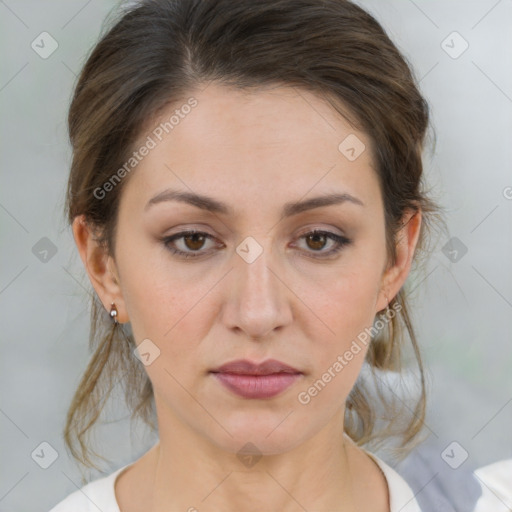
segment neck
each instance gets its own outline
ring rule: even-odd
[[[255,512],[263,510],[270,512],[301,512],[308,510],[351,512],[355,510],[352,470],[352,457],[354,449],[343,434],[343,411],[339,412],[320,432],[284,453],[260,453],[245,456],[235,449],[230,451],[220,447],[194,432],[174,418],[164,417],[166,429],[160,431],[160,441],[155,448],[151,464],[153,477],[152,512],[162,512],[172,510],[211,512],[221,510],[227,512]]]

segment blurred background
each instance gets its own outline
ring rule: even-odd
[[[440,239],[424,271],[410,276],[407,285],[414,293],[413,317],[427,366],[430,393],[427,423],[429,438],[411,457],[412,464],[397,467],[418,469],[408,480],[419,495],[486,464],[512,457],[512,131],[511,0],[361,0],[356,2],[376,16],[411,64],[430,106],[437,143],[425,152],[426,175],[434,198],[446,208],[449,234]],[[0,511],[27,512],[47,510],[82,485],[79,470],[64,448],[62,435],[68,404],[88,361],[89,295],[90,285],[63,214],[65,190],[71,156],[67,136],[66,117],[74,81],[102,29],[105,18],[118,3],[110,0],[0,0],[1,59],[0,64],[1,152],[0,223],[1,228],[0,307],[2,334],[0,429]],[[95,434],[99,451],[112,461],[105,468],[106,474],[138,458],[157,440],[140,425],[129,426],[126,410],[113,411],[119,421],[103,422]],[[50,457],[43,461],[35,455],[43,450]],[[104,474],[92,472],[91,479]]]

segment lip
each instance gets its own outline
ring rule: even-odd
[[[213,373],[227,373],[259,376],[264,375],[268,375],[278,373],[292,373],[297,374],[301,373],[299,370],[278,360],[273,359],[269,359],[259,363],[255,363],[249,360],[244,359],[242,360],[235,360],[224,364],[216,369],[212,370]]]
[[[234,393],[245,398],[262,399],[271,398],[281,393],[289,387],[297,380],[303,376],[302,372],[293,367],[275,359],[271,359],[258,363],[254,363],[248,360],[237,360],[229,362],[210,372],[217,380]]]

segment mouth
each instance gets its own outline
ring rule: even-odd
[[[243,359],[245,360],[236,360],[226,363],[212,371],[212,373],[226,373],[258,376],[276,374],[280,373],[299,374],[303,373],[297,369],[280,361],[273,359],[269,359],[260,363],[255,363],[249,360]]]
[[[235,394],[244,398],[261,399],[266,399],[274,397],[283,392],[299,379],[303,377],[303,373],[291,366],[276,360],[270,359],[259,364],[246,360],[238,360],[227,363],[210,372],[214,377],[230,391]]]

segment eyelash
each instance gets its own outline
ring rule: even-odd
[[[301,239],[313,235],[324,235],[338,244],[334,248],[326,252],[321,256],[306,256],[312,258],[321,259],[330,257],[342,250],[346,246],[352,243],[352,241],[344,236],[338,235],[331,232],[320,230],[313,230],[300,236],[299,239]],[[164,237],[162,241],[166,249],[182,258],[196,258],[204,255],[205,253],[186,252],[172,247],[169,244],[174,241],[189,235],[195,235],[193,234],[204,235],[206,238],[213,239],[213,237],[207,233],[193,230],[179,232],[169,237]]]

